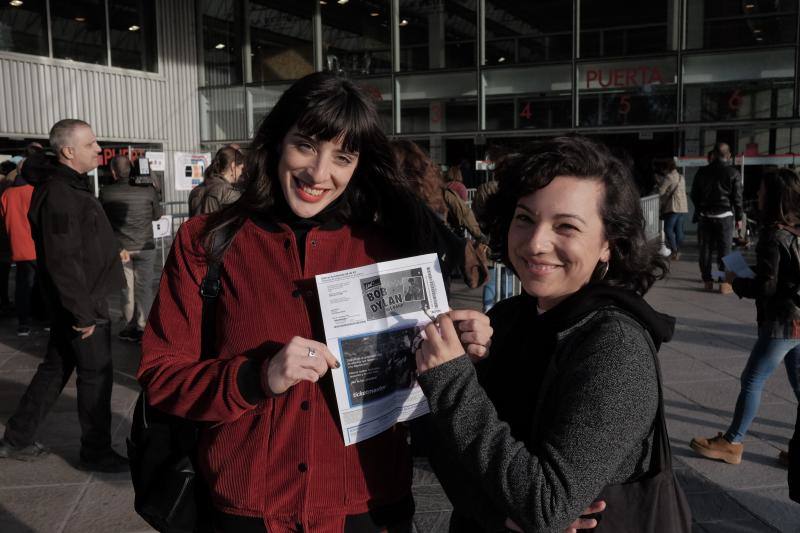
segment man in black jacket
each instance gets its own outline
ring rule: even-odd
[[[713,290],[712,267],[712,254],[716,251],[719,271],[725,270],[722,258],[731,252],[734,224],[739,229],[743,215],[742,182],[740,174],[730,163],[731,155],[730,147],[725,143],[716,143],[708,165],[699,169],[695,176],[690,195],[695,207],[695,217],[698,223],[699,263],[701,274],[706,290]],[[733,290],[729,283],[721,281],[718,292],[729,295]]]
[[[150,185],[136,185],[131,183],[130,179],[132,167],[130,160],[124,156],[118,156],[111,159],[110,166],[114,183],[103,188],[100,194],[100,201],[118,240],[125,278],[125,286],[122,292],[122,311],[126,325],[118,335],[123,340],[137,342],[141,340],[152,299],[152,283],[156,253],[151,222],[161,217],[161,209],[156,190]]]
[[[56,401],[73,370],[77,370],[77,393],[79,421],[81,426],[80,467],[87,470],[109,472],[127,470],[127,460],[112,449],[110,432],[111,420],[110,400],[113,381],[107,296],[121,285],[122,273],[116,240],[101,206],[92,193],[86,174],[97,166],[98,144],[90,126],[81,120],[67,119],[55,123],[50,132],[50,145],[57,158],[39,154],[28,158],[22,174],[35,187],[29,213],[43,290],[54,314],[45,356],[22,398],[16,411],[8,421],[4,438],[0,442],[0,458],[31,460],[47,455],[47,451],[34,440],[36,431]]]

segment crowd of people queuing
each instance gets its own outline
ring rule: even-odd
[[[0,439],[0,458],[35,460],[49,453],[34,436],[74,370],[78,375],[78,410],[81,429],[80,467],[95,471],[125,471],[129,461],[110,446],[111,326],[107,296],[122,289],[122,339],[142,343],[138,378],[150,408],[196,423],[197,439],[192,459],[198,482],[196,531],[287,532],[412,532],[412,456],[407,425],[400,424],[361,443],[343,445],[330,375],[342,366],[325,344],[314,275],[430,252],[438,253],[444,277],[471,270],[470,256],[505,264],[502,277],[491,272],[484,294],[484,312],[454,308],[426,326],[416,353],[416,376],[432,411],[414,429],[425,433],[425,452],[454,507],[449,529],[455,532],[543,531],[688,532],[692,528],[688,504],[672,473],[657,351],[673,335],[675,319],[652,309],[642,297],[681,255],[687,187],[673,160],[657,160],[653,168],[670,259],[646,240],[638,191],[629,167],[601,144],[578,135],[538,141],[498,158],[494,179],[480,186],[471,209],[458,164],[445,173],[412,141],[386,139],[372,101],[351,81],[326,73],[314,73],[292,84],[262,121],[245,153],[235,144],[220,149],[188,201],[191,218],[179,227],[154,297],[155,252],[151,223],[162,215],[156,190],[132,183],[132,162],[120,156],[110,162],[113,179],[96,200],[84,175],[96,167],[99,148],[89,123],[62,119],[50,130],[49,151],[31,144],[24,157],[5,162],[1,205],[9,252],[0,258],[0,306],[8,307],[8,264],[15,262],[18,335],[30,335],[34,284],[41,288],[50,336],[45,356]],[[739,296],[757,299],[759,335],[743,377],[732,428],[712,439],[695,438],[690,446],[705,457],[740,463],[743,437],[757,410],[763,382],[783,359],[800,401],[800,181],[792,170],[781,170],[764,177],[758,201],[764,216],[755,279],[724,279]],[[726,164],[731,151],[722,143],[691,191],[700,227],[702,281],[710,283],[711,253],[729,251],[732,221],[740,213],[741,192]],[[520,281],[523,293],[494,304],[514,274]],[[219,302],[209,320],[207,278],[218,271],[214,293]]]

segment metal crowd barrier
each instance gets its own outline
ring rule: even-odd
[[[659,195],[655,195],[647,196],[640,199],[641,206],[645,223],[645,234],[648,241],[661,238],[660,204]]]
[[[189,215],[187,208],[187,202],[183,201],[174,201],[170,202],[161,202],[163,215],[168,218],[169,228],[168,233],[156,238],[156,248],[160,250],[162,267],[165,263],[167,251],[171,245],[178,229],[182,223],[189,219]]]

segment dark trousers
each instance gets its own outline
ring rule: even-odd
[[[711,218],[700,216],[698,224],[699,258],[699,264],[702,278],[704,282],[712,281],[711,271],[712,267],[712,254],[716,253],[718,269],[724,271],[723,257],[731,252],[734,223],[733,216],[721,218]]]
[[[10,304],[8,288],[9,283],[8,283],[11,266],[11,261],[0,261],[0,305],[6,305]]]
[[[106,451],[110,448],[111,440],[110,434],[111,416],[110,403],[113,379],[110,343],[110,324],[107,318],[98,321],[94,332],[88,339],[82,339],[66,320],[57,317],[52,325],[45,357],[21,399],[16,411],[8,421],[4,438],[14,446],[21,447],[33,443],[36,431],[56,401],[73,372],[77,370],[77,398],[82,450],[89,453]]]
[[[36,261],[16,261],[15,292],[15,302],[19,325],[24,326],[30,324],[31,312],[32,296],[36,278]]]

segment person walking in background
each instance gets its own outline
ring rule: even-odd
[[[716,253],[719,271],[724,271],[723,257],[729,254],[731,250],[734,227],[740,228],[743,214],[742,181],[740,174],[731,164],[731,150],[727,143],[717,143],[712,151],[709,164],[698,169],[693,182],[690,196],[695,207],[695,217],[698,223],[699,263],[704,288],[709,291],[713,290],[712,265],[712,254]],[[720,281],[719,292],[727,295],[732,292],[731,284],[726,281]]]
[[[468,202],[468,194],[467,189],[463,182],[463,177],[459,166],[454,165],[449,167],[445,175],[446,187],[450,190],[457,194],[460,199],[464,202]]]
[[[33,289],[36,281],[36,253],[28,217],[33,191],[33,186],[29,184],[22,174],[18,173],[12,186],[5,190],[0,197],[0,209],[5,225],[5,229],[9,238],[11,251],[11,259],[16,263],[15,292],[16,311],[18,320],[17,336],[28,336],[31,332],[31,314]],[[19,169],[24,164],[24,160],[18,165]]]
[[[192,190],[189,196],[189,210],[190,216],[215,212],[227,205],[234,203],[241,195],[241,191],[238,185],[241,178],[244,164],[244,157],[238,149],[230,145],[220,149],[215,155],[214,159],[205,172],[204,181]]]
[[[688,203],[686,193],[684,177],[678,172],[677,167],[673,158],[655,159],[653,164],[656,183],[660,200],[660,213],[664,223],[664,230],[667,246],[671,251],[671,260],[680,260],[680,250],[684,239],[683,220],[685,215],[688,211]]]
[[[758,411],[764,384],[780,363],[784,361],[790,385],[800,402],[800,303],[800,179],[796,173],[788,169],[780,169],[764,175],[758,194],[758,205],[763,226],[756,249],[757,261],[755,278],[739,278],[731,273],[727,274],[735,293],[741,298],[754,298],[756,302],[758,327],[758,336],[741,377],[741,388],[736,404],[733,420],[727,431],[710,438],[695,437],[690,444],[693,450],[703,457],[718,459],[730,464],[740,464],[743,451],[742,441]]]
[[[50,145],[57,157],[36,154],[28,158],[23,168],[24,176],[34,187],[29,215],[41,282],[53,315],[50,336],[45,355],[13,415],[8,419],[4,437],[0,442],[0,458],[32,460],[45,456],[48,450],[34,440],[37,431],[76,368],[78,415],[81,428],[80,468],[91,471],[118,472],[128,469],[127,459],[111,448],[111,397],[113,374],[110,346],[110,330],[107,297],[121,285],[123,276],[116,240],[102,207],[94,196],[86,173],[96,168],[100,148],[90,125],[81,120],[65,119],[56,123],[50,130]]]
[[[152,300],[152,285],[156,255],[152,221],[160,219],[162,212],[157,192],[150,184],[138,185],[131,182],[132,163],[126,156],[116,156],[109,162],[114,182],[100,190],[100,201],[118,241],[125,279],[125,285],[122,291],[122,312],[125,325],[118,335],[120,339],[135,342],[140,340],[144,329]]]
[[[12,261],[12,256],[11,245],[5,222],[0,225],[0,313],[6,314],[13,311],[13,306],[9,296],[8,284]],[[3,174],[0,180],[0,195],[14,183],[18,174],[18,165],[22,160],[23,156],[15,156],[7,161],[3,162]]]
[[[489,241],[483,234],[477,221],[472,211],[464,201],[452,190],[444,186],[439,168],[417,144],[408,140],[395,140],[390,143],[399,167],[401,175],[408,181],[411,187],[417,194],[458,236],[462,236],[465,230],[477,243],[484,244]]]
[[[484,264],[488,259],[488,239],[483,235],[474,215],[465,202],[460,199],[456,193],[444,186],[440,169],[415,142],[407,140],[396,140],[391,142],[391,147],[398,165],[400,173],[420,199],[438,215],[459,238],[464,237],[465,230],[472,238],[465,248],[466,257]],[[445,277],[445,288],[449,294],[450,280]]]

